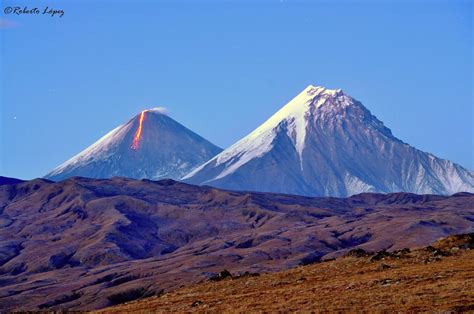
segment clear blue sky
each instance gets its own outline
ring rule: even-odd
[[[474,168],[473,149],[473,6],[471,1],[261,1],[107,1],[2,1],[1,19],[1,116],[0,175],[29,179],[40,176],[88,146],[108,131],[146,107],[165,106],[173,118],[214,143],[224,148],[251,131],[309,84],[342,89],[362,102],[402,140],[420,149],[457,162],[470,169]],[[39,15],[6,15],[3,8],[17,5],[42,8],[48,6],[66,11],[62,18]]]

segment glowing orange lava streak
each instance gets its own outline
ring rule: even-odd
[[[135,150],[139,148],[139,142],[141,137],[142,131],[142,126],[145,115],[145,112],[148,110],[145,110],[141,112],[139,121],[139,125],[134,137],[131,148]]]

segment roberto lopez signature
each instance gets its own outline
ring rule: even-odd
[[[9,6],[11,7],[5,7],[3,11],[5,14],[22,15],[49,15],[52,17],[56,16],[61,17],[65,14],[64,10],[51,8],[47,6],[44,8],[37,8],[20,7],[19,6],[13,7]]]

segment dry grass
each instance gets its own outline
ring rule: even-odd
[[[399,311],[404,312],[437,311],[474,311],[474,250],[468,250],[445,248],[450,256],[442,256],[427,249],[417,250],[399,258],[389,257],[379,261],[370,261],[370,257],[345,257],[332,261],[300,267],[288,271],[261,275],[257,277],[243,277],[236,279],[227,279],[217,282],[207,282],[173,291],[162,295],[98,311],[102,313],[198,312],[252,312],[299,311],[304,312],[347,311],[366,312]],[[452,243],[448,241],[445,245]]]

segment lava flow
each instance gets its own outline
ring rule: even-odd
[[[139,120],[139,125],[134,137],[133,140],[131,147],[132,149],[137,150],[139,147],[139,142],[141,138],[142,130],[142,126],[145,115],[145,112],[148,110],[145,110],[141,112]]]

